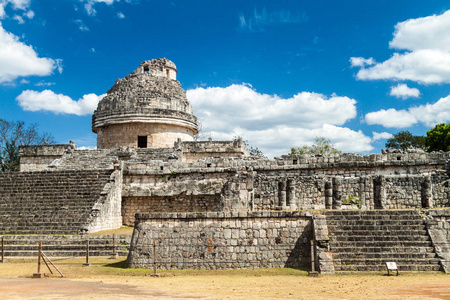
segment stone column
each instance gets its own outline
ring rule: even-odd
[[[335,176],[337,177],[333,177],[332,183],[333,187],[332,186],[333,193],[333,197],[332,208],[335,209],[341,209],[342,203],[342,186],[343,178],[339,176]]]
[[[431,176],[428,176],[424,178],[421,188],[422,208],[431,208],[433,207],[432,190],[432,185]]]
[[[288,179],[287,182],[287,207],[288,205],[290,209],[295,210],[297,206],[296,207],[295,191],[295,187],[293,179]]]
[[[374,188],[374,208],[377,209],[384,209],[386,206],[386,192],[385,188],[386,184],[386,179],[384,175],[381,175],[374,179],[374,184],[373,182]]]
[[[278,186],[278,194],[279,206],[276,208],[279,210],[283,210],[287,209],[286,200],[286,181],[279,181]]]
[[[312,218],[313,231],[313,235],[315,243],[315,248],[318,267],[319,272],[323,274],[332,274],[335,272],[332,257],[332,253],[329,246],[329,232],[328,232],[326,216],[324,215],[317,215]]]
[[[325,208],[328,209],[332,209],[333,197],[333,191],[332,182],[328,180],[325,183]]]
[[[366,188],[365,184],[366,180],[366,176],[361,176],[360,179],[360,208],[363,209],[367,209],[366,200]]]

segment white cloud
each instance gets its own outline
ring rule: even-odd
[[[395,27],[394,38],[389,44],[391,48],[412,50],[411,51],[423,49],[438,49],[444,51],[450,51],[450,10],[440,15],[435,15],[422,18],[412,19],[398,23]]]
[[[276,95],[261,94],[252,89],[246,84],[241,85],[232,85],[225,88],[214,87],[208,88],[199,87],[187,91],[187,96],[194,109],[194,113],[202,123],[203,132],[209,132],[214,139],[228,140],[237,135],[241,136],[253,146],[257,146],[269,156],[288,154],[290,146],[297,146],[314,142],[315,136],[322,136],[328,138],[342,151],[369,151],[373,148],[370,144],[371,139],[360,132],[339,126],[356,117],[356,101],[347,97],[341,97],[334,95],[328,98],[322,94],[305,92],[299,93],[289,98],[282,98]]]
[[[427,84],[450,83],[450,53],[443,52],[440,50],[427,49],[425,50],[419,50],[402,54],[395,53],[391,58],[381,63],[375,65],[369,68],[361,68],[357,74],[357,78],[363,80],[391,79],[392,80],[408,80],[415,81],[422,84]]]
[[[58,64],[57,61],[50,58],[40,58],[32,47],[21,42],[17,36],[4,30],[0,22],[0,83],[10,82],[21,76],[46,76],[51,74]]]
[[[377,62],[372,58],[373,57],[366,59],[362,57],[351,57],[350,59],[351,67],[363,67],[373,65]]]
[[[47,86],[51,86],[56,84],[53,82],[46,82],[42,81],[37,83],[36,82],[35,86],[42,86],[40,87]]]
[[[14,17],[13,17],[19,24],[23,24],[24,22],[23,18],[22,17],[18,15],[14,15]]]
[[[29,19],[30,19],[34,18],[35,14],[34,11],[31,10],[27,11],[25,14],[24,12],[24,16],[25,16]]]
[[[392,86],[391,88],[390,95],[395,97],[404,99],[411,98],[416,98],[420,97],[420,91],[416,88],[410,88],[405,84],[399,84],[396,86]]]
[[[390,128],[394,127],[395,128],[400,128],[412,126],[418,122],[408,111],[404,110],[400,110],[390,109],[386,110],[382,109],[382,110],[376,112],[372,112],[365,115],[365,119],[366,123],[370,125],[374,125],[378,124]]]
[[[117,15],[117,17],[121,19],[125,18],[125,16],[122,12],[118,12]]]
[[[10,6],[12,10],[20,10],[25,11],[24,15],[28,17],[30,19],[34,16],[34,12],[30,10],[31,11],[27,11],[28,8],[30,4],[30,0],[0,0],[0,19],[5,18],[6,16],[5,7]],[[32,16],[30,18],[29,16],[32,12]]]
[[[407,109],[399,110],[394,109],[382,110],[376,112],[372,112],[365,115],[365,120],[369,125],[373,125],[377,124],[385,127],[396,128],[402,128],[409,127],[418,123],[422,123],[429,127],[431,127],[439,123],[445,123],[450,121],[450,95],[440,99],[435,103],[411,107]]]
[[[394,53],[391,58],[381,63],[376,64],[368,68],[363,64],[360,65],[361,68],[357,74],[357,78],[361,80],[377,80],[381,79],[396,80],[409,80],[417,82],[421,84],[429,84],[450,83],[450,10],[440,15],[435,15],[423,18],[412,19],[399,23],[395,26],[395,30],[393,38],[390,43],[391,48],[408,50],[404,53]],[[357,58],[364,61],[364,58]]]
[[[240,13],[239,18],[239,25],[241,30],[252,32],[259,31],[264,31],[267,25],[276,24],[285,24],[300,23],[305,22],[308,20],[307,16],[303,13],[292,13],[288,10],[279,10],[268,12],[265,8],[260,11],[255,9],[252,16],[246,18],[243,13]]]
[[[74,19],[74,23],[78,26],[79,30],[84,31],[89,31],[89,27],[87,27],[83,21],[79,19],[75,20]]]
[[[121,0],[80,0],[86,4],[84,6],[88,15],[95,16],[96,14],[96,10],[94,9],[94,5],[98,3],[104,3],[108,5],[110,5],[114,3],[115,1],[119,2]]]
[[[92,114],[96,108],[98,103],[105,95],[87,94],[80,99],[76,101],[65,95],[61,94],[57,94],[50,90],[45,90],[40,92],[29,90],[24,90],[16,99],[20,106],[27,111],[49,111],[56,114],[73,114],[81,116],[82,115]]]
[[[375,132],[372,132],[373,137],[372,138],[373,141],[382,140],[386,140],[392,137],[393,137],[393,135],[387,132],[383,132],[379,133]]]

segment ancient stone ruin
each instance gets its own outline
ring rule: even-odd
[[[244,141],[194,141],[193,137],[197,132],[197,120],[176,75],[177,70],[174,63],[164,58],[142,62],[134,72],[117,81],[100,102],[92,120],[92,129],[98,136],[98,150],[78,150],[75,144],[28,146],[20,147],[21,172],[0,174],[0,205],[1,209],[0,234],[79,234],[117,228],[123,224],[135,226],[127,261],[128,267],[152,267],[156,256],[158,268],[199,268],[310,267],[311,258],[315,256],[316,268],[323,273],[384,270],[386,261],[394,261],[403,270],[423,271],[432,270],[450,271],[450,176],[450,153],[435,153],[391,151],[371,155],[345,154],[328,157],[304,155],[288,155],[270,160],[250,156]],[[315,250],[311,254],[311,240]]]

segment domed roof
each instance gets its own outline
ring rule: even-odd
[[[124,78],[117,80],[113,86],[108,90],[107,94],[99,103],[93,117],[92,131],[96,132],[99,127],[113,124],[124,123],[142,122],[157,123],[167,123],[176,124],[191,128],[196,134],[197,130],[197,119],[193,114],[193,110],[180,83],[176,79],[176,67],[173,62],[165,58],[161,58],[142,62],[136,70]]]

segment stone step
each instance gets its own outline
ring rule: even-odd
[[[334,265],[335,272],[341,273],[354,272],[374,272],[387,271],[385,264],[380,265]],[[411,265],[412,264],[404,265],[399,265],[397,262],[397,266],[400,272],[419,271],[440,271],[441,267],[435,264]]]
[[[370,219],[371,220],[366,219],[354,220],[335,220],[327,219],[327,223],[328,227],[341,226],[356,226],[360,225],[369,226],[373,226],[388,225],[386,226],[395,225],[407,226],[414,225],[423,225],[423,220],[419,219],[402,220],[394,219],[380,219],[376,220]]]
[[[384,246],[384,245],[376,247],[365,247],[361,245],[350,247],[341,247],[334,245],[330,247],[333,253],[353,253],[356,255],[362,253],[420,253],[434,253],[434,249],[432,246],[428,247],[406,247],[402,246],[388,247]]]
[[[79,244],[77,245],[42,245],[42,249],[45,251],[85,251],[87,245],[83,244]],[[25,251],[29,252],[38,250],[38,245],[9,245],[5,246],[5,251],[12,252]],[[112,245],[94,245],[90,244],[89,247],[90,251],[108,251],[113,249]],[[123,250],[128,249],[129,245],[116,245],[116,249],[121,249]]]
[[[328,216],[327,214],[327,220],[337,221],[346,220],[354,221],[365,220],[400,220],[404,221],[411,220],[417,220],[417,215],[400,215],[402,216],[394,215],[373,215],[369,216],[353,215],[344,215]]]
[[[22,240],[20,239],[29,240],[44,240],[48,241],[55,240],[86,240],[88,237],[90,241],[95,240],[111,239],[112,241],[113,235],[111,234],[102,234],[80,235],[39,235],[33,234],[35,235],[8,235],[0,236],[7,240]],[[131,235],[123,234],[115,234],[116,239],[122,239],[131,240]]]
[[[351,236],[342,235],[334,236],[331,232],[330,234],[332,238],[332,244],[334,241],[341,242],[346,242],[346,241],[350,242],[367,241],[374,242],[397,241],[428,241],[430,240],[429,236],[425,235],[398,235],[386,236],[364,235],[349,235]]]
[[[386,236],[400,236],[398,235],[405,236],[422,236],[427,235],[427,230],[409,230],[408,228],[404,228],[401,230],[338,230],[340,231],[334,230],[335,231],[329,230],[329,232],[332,237],[347,236],[381,236],[379,237]]]
[[[428,248],[433,246],[431,240],[427,239],[429,240],[423,241],[412,240],[410,241],[352,241],[332,241],[332,248],[356,248],[361,249],[370,248],[374,248],[378,249],[382,247],[389,248],[399,248],[420,247],[424,247]]]
[[[409,252],[399,253],[385,252],[377,253],[357,252],[353,252],[341,253],[333,251],[333,260],[337,261],[341,259],[341,262],[345,260],[352,260],[357,259],[366,261],[373,259],[380,259],[386,261],[396,261],[399,259],[410,259],[414,260],[419,259],[431,259],[436,257],[436,254],[434,252],[428,253],[415,253]]]
[[[377,209],[379,210],[327,210],[325,213],[326,216],[347,215],[360,215],[365,216],[378,215],[376,216],[383,215],[416,215],[416,217],[419,213],[419,210],[405,209],[406,210],[397,209],[385,210],[381,210]]]
[[[334,225],[328,226],[328,230],[333,233],[347,231],[360,231],[364,230],[374,232],[386,231],[390,232],[401,231],[405,231],[405,228],[408,228],[408,231],[426,231],[426,227],[423,223],[419,225],[407,225],[409,226],[401,225]]]
[[[388,258],[349,258],[347,259],[333,259],[334,264],[337,265],[382,265],[389,261],[395,261],[399,265],[439,265],[439,258],[395,258],[395,260]]]
[[[4,240],[4,244],[8,246],[29,245],[38,245],[39,241],[42,241],[42,245],[53,246],[68,246],[75,245],[86,244],[86,240],[10,240]],[[96,240],[90,239],[89,243],[93,245],[112,245],[113,242],[112,239],[100,239]],[[115,244],[129,244],[131,241],[124,239],[117,239],[116,237]]]
[[[43,251],[47,256],[51,258],[70,257],[82,257],[86,256],[86,251],[82,250],[76,251],[77,250],[64,251],[60,251],[56,250],[52,251],[46,250],[48,251]],[[34,251],[5,251],[5,257],[17,258],[22,257],[38,257],[38,251],[36,250]],[[112,256],[112,250],[104,250],[102,251],[90,251],[89,254],[91,256]],[[116,253],[120,256],[127,256],[129,252],[121,250],[116,250]]]

